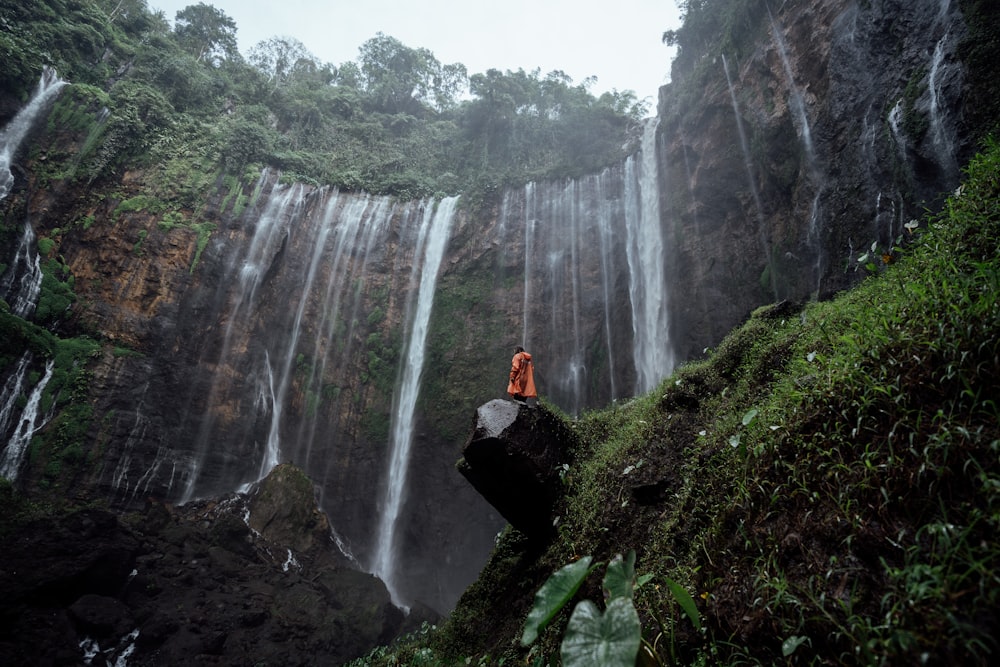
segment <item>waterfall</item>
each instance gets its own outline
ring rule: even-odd
[[[614,340],[627,344],[630,338],[617,334],[623,322],[627,323],[628,300],[616,293],[617,281],[625,265],[623,245],[619,240],[624,211],[621,192],[623,181],[622,168],[618,165],[594,175],[552,182],[530,182],[521,191],[522,208],[510,206],[505,213],[512,217],[501,224],[522,230],[524,247],[521,339],[504,341],[511,347],[520,342],[533,355],[539,392],[571,415],[621,397],[621,356],[630,353],[631,346],[615,349]]]
[[[903,100],[899,99],[887,115],[887,119],[899,156],[900,164],[907,164],[907,158],[906,154],[907,142],[906,137],[902,130],[903,106]]]
[[[808,162],[810,170],[815,172],[816,166],[816,157],[811,135],[811,130],[805,108],[805,104],[801,92],[795,83],[795,79],[788,56],[787,49],[781,31],[769,9],[769,14],[772,30],[789,88],[789,98],[790,106],[798,125],[798,129]]]
[[[280,392],[275,389],[274,375],[271,364],[269,352],[265,351],[264,368],[264,374],[266,381],[260,392],[265,398],[264,406],[269,410],[271,417],[269,424],[268,436],[264,449],[256,481],[262,479],[279,463],[280,451],[280,428],[283,404]]]
[[[625,214],[629,273],[629,289],[633,328],[633,355],[636,372],[636,393],[647,393],[673,370],[673,359],[669,334],[667,291],[665,272],[665,250],[660,213],[656,143],[657,117],[645,121],[641,146],[637,159],[634,155],[626,160],[625,190],[626,202]]]
[[[31,351],[26,351],[22,356],[14,372],[8,377],[0,394],[0,438],[5,435],[15,412],[16,404],[22,392],[23,383],[27,368],[32,358]]]
[[[248,344],[245,339],[254,311],[254,300],[261,282],[287,237],[290,220],[300,213],[304,202],[304,189],[300,183],[290,187],[274,186],[280,192],[269,197],[262,213],[255,221],[249,245],[238,266],[228,266],[226,284],[236,283],[235,292],[228,310],[219,362],[220,367],[243,362],[242,354]],[[195,457],[191,460],[185,489],[180,502],[188,502],[194,498],[203,463],[211,444],[215,420],[212,408],[219,402],[223,384],[228,380],[228,373],[214,373],[208,398],[209,414],[204,416],[197,436]],[[260,468],[265,467],[267,461],[281,445],[268,439]],[[237,280],[230,280],[235,272]],[[272,424],[277,417],[272,413]]]
[[[942,80],[948,80],[948,66],[945,62],[946,52],[946,44],[950,35],[946,34],[937,41],[933,53],[927,81],[927,88],[930,99],[929,110],[931,136],[937,161],[951,181],[957,181],[959,176],[959,169],[956,158],[955,142],[947,128],[941,107],[939,90]],[[942,16],[947,10],[946,5],[942,10]]]
[[[166,486],[172,489],[177,471],[177,464],[171,448],[166,445],[162,434],[153,460],[135,479],[132,483],[132,472],[133,454],[147,439],[153,427],[149,418],[145,413],[146,395],[149,389],[148,382],[139,393],[142,397],[138,402],[134,411],[134,418],[129,428],[127,437],[115,464],[115,468],[111,475],[112,486],[118,499],[130,500],[149,492],[151,486],[160,473],[164,465],[170,464],[170,473]]]
[[[34,92],[26,106],[22,108],[0,133],[0,199],[5,198],[11,190],[14,180],[10,167],[22,142],[45,108],[67,82],[61,80],[53,69],[45,67]]]
[[[394,566],[398,519],[406,487],[411,445],[413,440],[413,424],[420,379],[423,370],[425,345],[439,269],[450,234],[457,197],[449,197],[440,201],[435,209],[428,203],[421,223],[411,271],[411,280],[407,311],[407,327],[408,336],[400,380],[394,401],[390,448],[390,460],[379,521],[372,571],[385,582],[395,602],[399,603],[395,585],[396,575]],[[416,292],[416,304],[411,302]]]
[[[543,249],[525,270],[535,269],[543,297],[534,297],[540,304],[530,302],[526,284],[525,305],[530,308],[543,304],[546,310],[540,319],[545,322],[547,331],[561,330],[564,347],[559,372],[549,372],[549,390],[565,397],[563,401],[570,413],[577,414],[581,410],[583,376],[585,369],[580,321],[581,284],[579,260],[581,252],[581,188],[593,192],[593,186],[576,180],[569,180],[541,190],[534,188],[532,192],[543,194],[545,200],[532,203],[532,210],[544,220],[540,244]],[[532,237],[539,233],[532,225]]]
[[[754,173],[751,155],[734,87],[726,58],[723,53],[722,59],[729,92],[734,113],[748,181],[756,212],[758,228],[762,246],[770,268],[771,284],[773,295],[776,301],[779,300],[773,266],[772,252],[768,244],[766,226],[759,191]]]
[[[279,355],[282,360],[277,385],[276,385],[269,352],[265,351],[265,365],[271,418],[267,441],[258,474],[258,479],[263,479],[280,461],[281,442],[280,437],[283,408],[291,382],[304,317],[310,294],[317,276],[332,224],[330,212],[335,209],[339,199],[339,193],[334,192],[332,196],[328,197],[324,215],[320,223],[317,236],[313,243],[313,251],[295,311],[294,319],[287,342],[279,341],[284,347],[283,354]]]
[[[814,267],[815,295],[819,295],[824,268],[824,256],[820,225],[822,217],[820,203],[824,183],[819,168],[816,153],[811,134],[811,130],[801,91],[796,84],[784,40],[781,31],[769,9],[768,10],[771,26],[789,88],[789,105],[797,124],[800,137],[806,157],[808,172],[814,188],[813,198],[809,210],[809,221],[807,231],[807,242],[815,257]]]
[[[612,227],[609,223],[614,217],[614,203],[603,193],[606,188],[602,187],[597,214],[598,220],[607,221],[599,226],[599,235],[601,278],[601,292],[605,306],[603,310],[604,320],[604,352],[607,357],[610,391],[610,396],[613,401],[619,398],[616,373],[615,352],[612,345],[613,333],[612,310],[606,305],[613,302],[615,295],[612,283],[615,269],[614,254],[614,243]],[[600,177],[600,184],[606,184],[610,179],[610,170],[604,170]]]
[[[11,171],[13,160],[29,131],[35,124],[49,103],[66,83],[50,67],[45,67],[31,99],[0,132],[0,200],[6,198],[12,188],[15,179]],[[0,294],[10,304],[14,313],[22,318],[27,317],[34,311],[41,286],[42,276],[39,257],[35,248],[35,234],[30,223],[26,221],[15,257],[6,270],[0,283]]]
[[[332,256],[324,261],[328,276],[322,292],[319,320],[310,351],[310,358],[319,361],[312,365],[304,387],[311,396],[321,396],[324,391],[323,381],[329,361],[333,358],[337,363],[353,358],[354,350],[351,344],[361,299],[356,298],[350,302],[350,310],[345,314],[343,306],[348,301],[355,282],[364,280],[371,254],[383,240],[394,210],[388,197],[350,196],[341,210],[339,198],[332,198],[328,201],[323,214],[324,229],[332,229],[334,234]],[[298,438],[300,444],[298,455],[307,466],[311,461],[317,423],[315,419],[302,419],[300,423]],[[356,266],[352,266],[349,261],[353,254],[361,257]],[[331,350],[327,348],[335,341],[341,341]],[[324,242],[328,235],[324,232],[322,236]]]
[[[524,193],[525,203],[525,218],[524,223],[525,245],[524,268],[524,283],[522,313],[522,335],[521,342],[522,346],[528,347],[529,325],[531,312],[532,298],[531,288],[532,280],[532,268],[534,255],[535,233],[538,212],[536,208],[537,203],[535,194],[536,186],[532,181],[525,185]]]
[[[25,319],[34,312],[41,289],[43,275],[38,254],[35,247],[36,237],[31,222],[25,222],[15,255],[0,283],[0,294],[9,303],[14,314]]]
[[[0,460],[0,476],[12,480],[16,479],[28,446],[34,433],[44,425],[44,421],[36,426],[39,407],[45,387],[53,375],[54,361],[50,359],[47,363],[44,375],[32,391],[24,408],[13,434],[9,440]]]

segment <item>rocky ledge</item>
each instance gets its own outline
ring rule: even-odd
[[[408,617],[392,603],[383,582],[355,569],[335,546],[325,515],[317,509],[310,480],[292,465],[280,465],[250,493],[174,507],[150,499],[143,513],[120,516],[101,509],[84,509],[28,522],[5,536],[0,569],[0,665],[102,665],[108,664],[151,665],[203,664],[208,665],[291,665],[340,664],[365,652],[426,619],[413,612]]]
[[[554,512],[562,493],[561,477],[570,461],[578,438],[565,422],[543,406],[530,407],[521,403],[496,398],[476,410],[473,429],[456,466],[459,471],[472,485],[510,524],[530,538],[544,539],[552,533],[555,520]]]

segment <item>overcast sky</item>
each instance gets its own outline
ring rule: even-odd
[[[578,84],[591,75],[599,79],[590,89],[595,95],[612,90],[633,90],[640,99],[648,98],[655,105],[658,86],[667,82],[673,50],[660,43],[663,31],[679,27],[680,19],[675,0],[612,0],[604,2],[569,0],[349,0],[200,0],[217,8],[236,21],[240,52],[246,55],[252,46],[270,37],[285,36],[296,38],[321,61],[335,65],[358,58],[358,48],[379,31],[411,48],[428,48],[442,64],[463,63],[471,75],[490,69],[531,71],[540,67],[542,76],[559,68]],[[161,9],[172,23],[177,11],[199,0],[146,0],[150,9]]]

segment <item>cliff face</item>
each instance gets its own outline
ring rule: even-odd
[[[751,37],[727,54],[725,47],[707,48],[695,63],[674,64],[673,83],[661,90],[660,113],[665,117],[661,158],[666,175],[663,192],[676,251],[667,282],[680,295],[673,320],[680,358],[690,358],[744,318],[749,304],[822,297],[854,284],[865,274],[863,253],[876,258],[899,244],[907,222],[939,204],[942,194],[957,186],[959,169],[976,147],[968,134],[968,90],[958,52],[968,32],[958,3],[945,0],[854,2],[842,0],[812,0],[780,3],[753,3],[744,25]]]
[[[648,124],[639,154],[596,175],[502,191],[490,207],[454,212],[440,271],[425,271],[423,250],[438,201],[405,202],[284,181],[274,170],[241,178],[221,173],[198,201],[163,202],[150,195],[161,175],[154,165],[92,184],[71,180],[49,166],[83,147],[87,134],[40,121],[21,156],[13,191],[2,203],[5,257],[10,265],[24,222],[34,229],[46,274],[77,295],[70,308],[46,305],[28,318],[66,338],[86,333],[101,343],[82,361],[88,374],[75,386],[62,385],[62,400],[74,391],[81,414],[71,423],[47,411],[60,398],[52,395],[32,419],[37,431],[17,473],[18,483],[134,509],[151,496],[177,503],[233,491],[259,480],[275,463],[290,461],[306,470],[346,554],[363,570],[375,567],[381,520],[390,501],[399,505],[391,548],[397,599],[447,610],[479,569],[502,522],[452,468],[476,406],[503,393],[513,345],[524,344],[534,354],[542,396],[572,413],[651,389],[680,361],[697,356],[762,302],[827,295],[861,278],[860,253],[891,248],[907,221],[956,183],[957,167],[972,148],[963,131],[963,77],[955,52],[965,32],[958,7],[948,2],[811,0],[754,13],[751,45],[738,54],[708,54],[661,91],[659,122]],[[415,397],[403,393],[420,287],[428,278],[434,294]],[[4,373],[12,413],[24,413],[46,367],[43,355],[32,355],[22,381],[14,383],[21,350],[4,350],[11,360]],[[68,95],[59,101],[75,113],[101,114]],[[407,444],[402,477],[393,472],[400,439]],[[4,420],[4,443],[11,439],[17,420]]]

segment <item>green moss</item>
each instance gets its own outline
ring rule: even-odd
[[[208,244],[210,240],[212,232],[214,232],[217,226],[213,223],[203,222],[201,223],[191,223],[190,227],[196,231],[197,235],[196,251],[192,261],[190,272],[193,273],[200,259],[201,255]]]
[[[68,272],[68,268],[57,259],[47,259],[42,266],[43,276],[37,304],[34,316],[36,321],[43,323],[51,323],[65,316],[67,311],[77,299],[72,287],[73,283],[72,275]]]
[[[40,256],[45,257],[50,255],[55,245],[55,241],[49,238],[44,237],[40,237],[37,242],[37,249]]]

